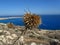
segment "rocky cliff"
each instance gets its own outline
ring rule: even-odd
[[[31,30],[27,29],[27,31],[24,26],[15,26],[15,28],[10,28],[6,25],[8,24],[5,24],[1,23],[0,26],[0,45],[60,45],[60,30],[46,30],[40,29],[42,30],[36,29]]]

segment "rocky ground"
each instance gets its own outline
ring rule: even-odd
[[[7,24],[0,24],[0,45],[60,45],[60,30],[46,30],[40,29],[42,30],[36,29],[31,30],[27,29],[29,30],[23,29],[26,27],[22,26],[15,26],[15,28],[8,28]]]

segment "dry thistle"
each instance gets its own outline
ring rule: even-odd
[[[40,18],[41,17],[35,14],[27,13],[24,15],[24,21],[26,29],[30,29],[37,28],[39,25],[41,21]]]

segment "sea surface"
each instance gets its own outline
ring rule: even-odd
[[[40,24],[38,28],[43,29],[56,30],[60,30],[60,15],[40,15],[42,20],[42,24],[41,25]],[[10,22],[16,25],[24,26],[24,23],[23,18],[14,18],[12,19],[0,20],[0,23],[9,23]],[[7,17],[7,18],[11,16],[0,16],[1,17],[5,17],[3,18]],[[22,17],[23,17],[23,16],[22,15]]]

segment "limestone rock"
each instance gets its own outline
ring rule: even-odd
[[[8,28],[7,25],[5,24],[0,24],[0,27],[1,27],[3,28],[1,28],[0,29],[0,45],[60,45],[60,30],[46,30],[40,29],[42,30],[36,29],[31,30],[27,29],[29,30],[23,29],[26,27],[20,26],[13,26],[16,28]],[[6,28],[4,28],[5,27],[6,25]],[[2,25],[3,25],[4,26],[2,26]]]

